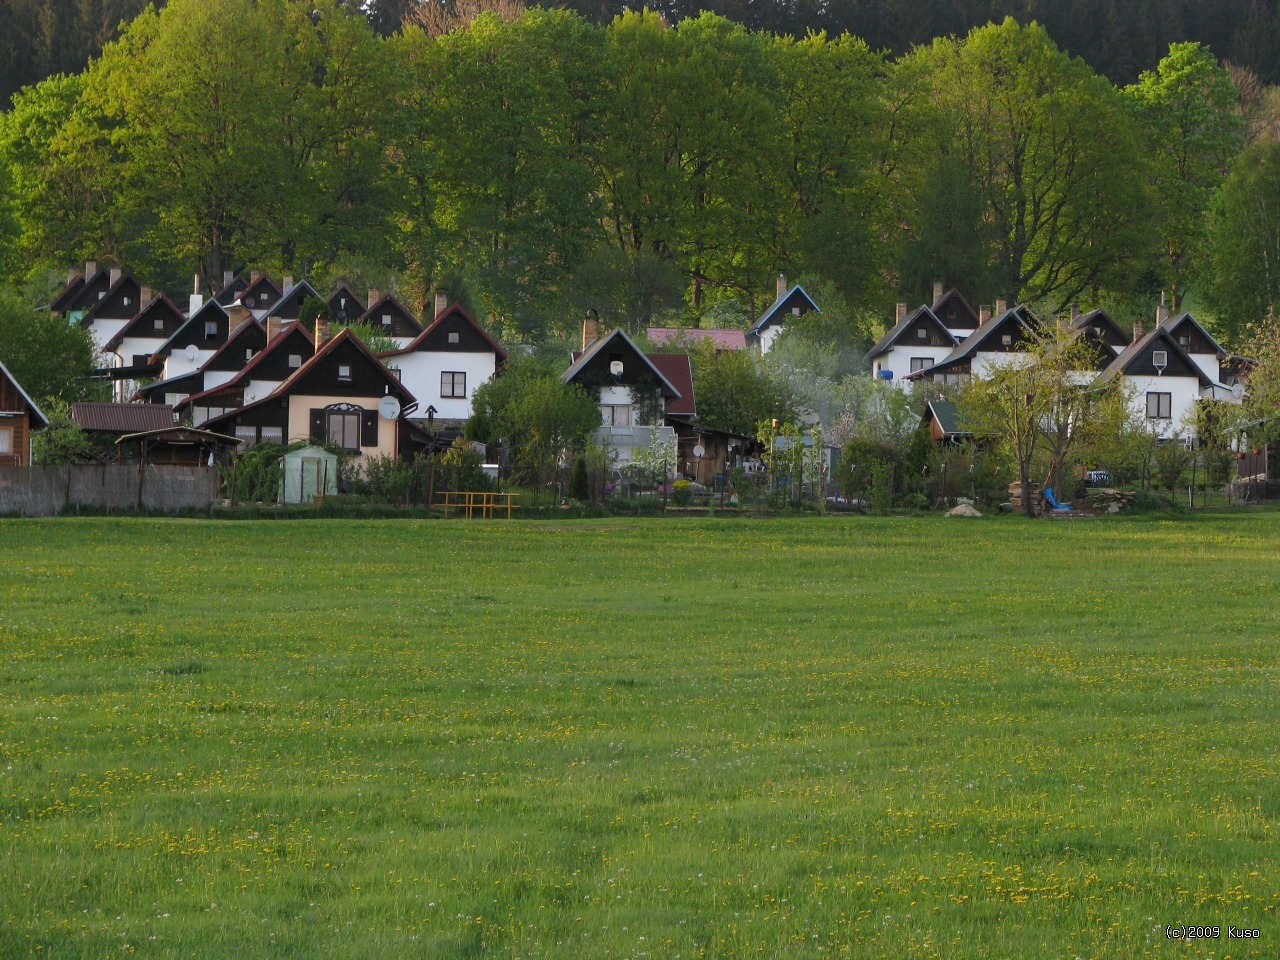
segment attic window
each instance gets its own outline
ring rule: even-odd
[[[797,317],[801,315],[801,308],[797,306],[792,308],[791,312],[793,316],[797,316]]]
[[[163,329],[164,323],[162,318],[156,318],[154,321],[154,329],[161,330]]]
[[[302,360],[301,355],[297,354],[290,354],[288,357],[288,366],[291,368],[297,368],[301,366]]]
[[[447,336],[447,342],[451,344],[458,344],[460,341],[460,337],[458,331],[450,331]]]
[[[246,361],[251,360],[254,354],[254,350],[250,347],[245,349],[245,357]]]
[[[1012,334],[1003,334],[1001,337],[1001,342],[1003,346],[1012,346]]]
[[[206,321],[204,333],[206,339],[213,339],[217,337],[218,330],[217,321]]]
[[[123,298],[123,305],[128,307],[131,303],[131,299],[128,295]]]
[[[338,365],[338,380],[350,381],[352,377],[350,365]]]
[[[388,313],[384,313],[381,317],[381,323],[385,326],[391,325],[392,321],[392,316]]]
[[[97,299],[102,300],[105,295],[105,291],[100,291],[97,295]]]
[[[1167,351],[1153,351],[1152,356],[1152,361],[1154,367],[1161,368],[1167,367]]]
[[[923,327],[919,327],[917,330],[917,338],[923,340],[927,338],[928,334],[927,330]]]
[[[1184,348],[1189,347],[1190,343],[1190,339],[1189,335],[1184,334],[1178,336],[1178,344]]]

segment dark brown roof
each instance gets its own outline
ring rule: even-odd
[[[666,414],[677,416],[696,416],[696,406],[690,358],[687,354],[646,354],[647,358],[681,395],[679,397],[668,399],[665,408]]]
[[[174,425],[173,407],[169,405],[140,403],[75,402],[70,405],[71,418],[86,431],[118,433],[134,433],[168,428]]]

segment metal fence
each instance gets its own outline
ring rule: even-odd
[[[140,510],[174,512],[185,509],[208,509],[218,495],[218,474],[214,468],[164,465],[68,465],[62,466],[0,467],[0,515],[50,516],[79,507],[97,510]]]

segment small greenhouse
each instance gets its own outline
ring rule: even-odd
[[[286,452],[282,457],[282,477],[279,502],[286,504],[313,503],[318,497],[337,494],[338,456],[318,446],[307,446]]]

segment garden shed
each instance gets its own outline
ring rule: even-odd
[[[337,493],[338,456],[323,448],[316,446],[307,446],[287,451],[282,457],[282,479],[279,501],[285,504],[312,503],[316,498]]]

